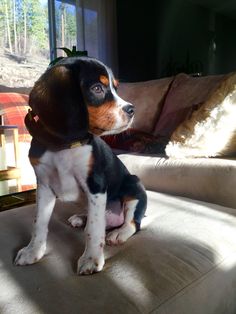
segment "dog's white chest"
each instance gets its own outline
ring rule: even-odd
[[[63,201],[78,201],[80,192],[80,187],[85,188],[88,174],[92,148],[89,144],[85,146],[71,149],[64,150],[57,152],[46,152],[40,161],[41,162],[38,168],[39,169],[35,169],[38,177],[49,185],[59,199]]]

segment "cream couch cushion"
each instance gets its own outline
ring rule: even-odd
[[[0,213],[0,276],[1,280],[0,309],[1,314],[11,314],[15,313],[34,314],[51,313],[49,314],[108,313],[145,314],[149,313],[164,314],[234,314],[236,307],[236,218],[234,209],[177,197],[173,197],[148,191],[148,206],[147,215],[143,223],[143,230],[134,236],[123,246],[111,248],[105,247],[106,264],[103,272],[92,276],[75,276],[77,258],[82,254],[84,246],[84,235],[82,230],[71,228],[65,220],[79,209],[74,205],[57,203],[49,228],[49,237],[47,255],[38,263],[32,266],[18,267],[12,265],[13,257],[18,249],[26,244],[29,240],[34,213],[33,206],[24,207]]]
[[[146,188],[155,191],[183,196],[236,208],[236,195],[235,191],[236,181],[236,160],[232,159],[202,158],[198,158],[178,159],[153,156],[145,156],[131,154],[119,155],[119,156],[131,173],[138,175],[139,176]]]

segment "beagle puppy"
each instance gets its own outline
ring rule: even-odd
[[[25,119],[25,123],[32,137],[29,158],[37,178],[37,211],[30,243],[19,251],[15,259],[15,265],[26,265],[35,263],[45,255],[49,221],[57,198],[63,201],[75,201],[79,200],[81,190],[85,193],[88,203],[87,218],[85,231],[86,243],[83,255],[78,259],[78,274],[90,274],[101,271],[104,265],[104,255],[103,250],[105,242],[110,245],[115,245],[123,243],[140,229],[140,225],[146,209],[147,199],[145,189],[136,176],[130,174],[124,165],[100,137],[102,135],[119,133],[127,129],[131,124],[134,117],[134,106],[121,99],[117,94],[117,83],[111,70],[98,60],[87,57],[73,57],[64,59],[46,71],[35,84],[30,94],[29,101],[31,109]],[[106,210],[112,202],[119,202],[124,215],[123,224],[105,235],[106,224],[105,220]],[[82,226],[83,220],[77,214],[68,219],[72,226]]]

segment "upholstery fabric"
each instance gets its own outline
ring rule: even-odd
[[[21,94],[13,92],[7,93],[5,93],[1,92],[0,95],[1,98],[0,99],[1,103],[0,101],[1,106],[8,107],[12,107],[23,104],[28,104],[28,100],[29,96],[25,94]]]
[[[47,255],[37,264],[25,267],[16,267],[12,263],[15,252],[29,241],[31,229],[31,224],[34,218],[33,206],[24,207],[0,213],[0,276],[1,280],[0,309],[1,314],[11,314],[15,313],[36,314],[51,313],[49,314],[110,313],[145,314],[149,313],[164,314],[234,314],[236,307],[236,214],[234,209],[177,197],[172,197],[158,193],[148,192],[148,207],[147,216],[143,222],[143,229],[129,240],[126,244],[118,247],[105,247],[106,266],[102,272],[91,276],[76,276],[75,272],[78,257],[82,254],[84,247],[84,235],[82,230],[71,228],[66,222],[67,218],[79,209],[74,205],[57,202],[55,210],[49,228],[49,237]]]
[[[220,84],[210,94],[200,107],[196,110],[179,125],[174,131],[171,136],[171,139],[166,148],[166,152],[168,156],[179,157],[204,157],[227,156],[236,154],[236,127],[235,123],[236,107],[236,73],[232,73],[224,77]]]
[[[153,80],[144,82],[132,83],[120,83],[118,87],[118,94],[125,100],[135,105],[135,119],[132,127],[139,130],[144,132],[151,133],[155,125],[156,121],[159,117],[165,98],[173,78],[165,78],[163,79]]]
[[[31,138],[25,126],[24,122],[24,118],[28,110],[28,95],[21,94],[15,93],[0,93],[0,107],[1,113],[3,116],[4,124],[7,125],[16,125],[18,126],[19,138],[19,142],[30,142]]]
[[[130,172],[139,176],[146,188],[150,190],[177,195],[185,196],[191,198],[231,207],[236,208],[236,194],[234,188],[236,185],[236,160],[232,159],[204,158],[188,158],[182,159],[168,158],[161,156],[145,156],[132,154],[120,155],[119,156]]]
[[[0,213],[0,276],[1,280],[0,307],[0,314],[22,313],[27,314],[65,314],[91,313],[164,314],[236,314],[236,196],[234,189],[236,182],[236,160],[224,159],[184,159],[180,160],[161,156],[127,154],[119,156],[131,172],[138,175],[148,189],[204,200],[212,203],[206,203],[187,198],[169,196],[155,192],[148,192],[148,203],[147,216],[143,221],[143,229],[121,247],[105,247],[106,264],[103,272],[92,276],[75,276],[77,260],[84,250],[84,235],[81,229],[72,229],[66,222],[69,216],[84,210],[84,205],[64,204],[58,201],[49,226],[49,237],[47,254],[40,262],[32,266],[20,267],[13,266],[13,259],[18,249],[28,243],[35,214],[34,205],[23,207]],[[121,84],[120,91],[125,99],[136,104],[137,128],[145,132],[152,132],[161,113],[166,114],[163,119],[171,120],[171,116],[162,107],[171,83],[173,79],[164,79],[159,87],[154,85],[160,81]],[[189,85],[180,91],[181,97],[188,99],[191,95],[192,78],[185,77]],[[204,84],[211,86],[210,79],[204,77]],[[198,99],[192,103],[197,107],[203,101]],[[212,77],[217,84],[222,79]],[[186,109],[187,115],[194,109]],[[24,151],[27,155],[27,142]],[[176,97],[180,105],[182,100]],[[28,177],[28,169],[24,174]],[[198,89],[196,95],[202,91]]]
[[[165,152],[165,148],[167,143],[167,140],[161,137],[156,137],[148,133],[137,130],[132,128],[122,133],[108,136],[102,136],[103,140],[113,149],[129,152],[144,153],[160,154]]]
[[[154,131],[154,135],[159,135],[171,138],[170,137],[173,132],[182,121],[191,115],[194,110],[198,109],[207,98],[219,85],[225,78],[227,76],[221,75],[216,76],[196,77],[192,77],[187,75],[183,73],[179,73],[175,78],[172,84],[164,103],[162,111],[160,117],[156,122],[155,130]]]

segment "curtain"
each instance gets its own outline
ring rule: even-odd
[[[89,56],[97,58],[103,62],[110,67],[116,75],[118,71],[117,56],[117,43],[116,24],[117,26],[116,17],[116,0],[76,0],[77,14],[77,43],[79,49],[83,50],[87,50]]]

